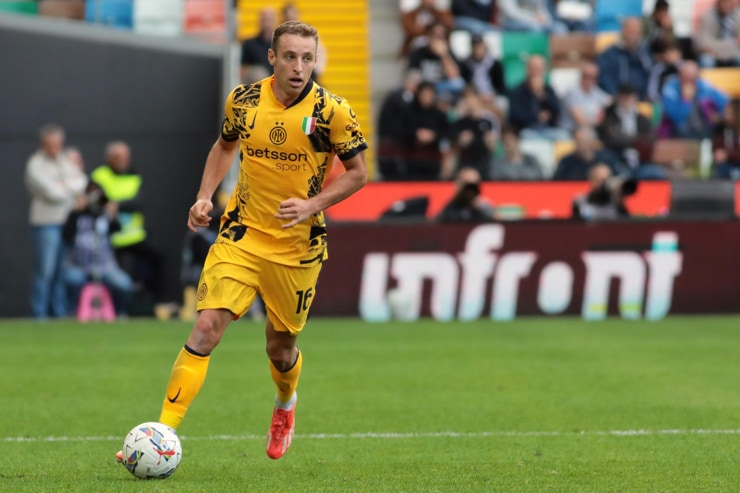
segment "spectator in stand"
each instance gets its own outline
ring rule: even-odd
[[[598,74],[598,65],[588,62],[581,67],[580,82],[567,92],[563,100],[563,106],[561,126],[570,131],[580,126],[588,126],[597,127],[603,121],[606,107],[611,104],[612,97],[597,86]]]
[[[325,72],[328,62],[328,53],[325,45],[319,38],[317,45],[316,61],[311,78],[318,83],[320,83],[320,77]],[[300,12],[295,4],[291,2],[287,2],[282,9],[282,22],[293,21],[300,21]],[[272,73],[272,67],[270,67],[270,73]]]
[[[647,48],[654,52],[653,43],[660,41],[667,45],[677,45],[678,41],[674,31],[673,19],[670,13],[670,6],[668,0],[656,0],[651,15],[644,18],[643,27],[643,35]]]
[[[503,66],[501,62],[495,59],[489,54],[487,45],[481,35],[474,34],[471,38],[471,55],[460,64],[460,73],[467,84],[475,88],[483,104],[500,119],[505,119],[505,112],[499,103],[501,97],[505,96],[506,92],[504,78]]]
[[[648,86],[648,100],[654,103],[659,103],[662,98],[662,89],[667,79],[678,73],[678,68],[682,60],[682,54],[679,46],[675,43],[666,42],[661,39],[658,39],[652,43],[653,57],[655,62],[651,71]]]
[[[441,22],[446,28],[448,32],[452,31],[456,25],[450,9],[442,9],[438,8],[436,0],[421,0],[419,4],[416,8],[401,13],[401,23],[404,34],[404,38],[400,52],[401,57],[404,57],[413,49],[423,45],[429,41],[426,39],[427,29],[433,22]]]
[[[411,69],[406,72],[402,86],[389,92],[383,100],[379,114],[378,125],[378,146],[377,155],[379,171],[384,181],[391,181],[403,179],[406,174],[405,163],[402,150],[404,146],[403,115],[409,112],[415,98],[416,91],[422,80],[420,70]]]
[[[502,131],[501,138],[503,145],[503,154],[494,158],[488,175],[488,179],[498,181],[519,181],[542,180],[545,178],[541,166],[536,157],[522,152],[518,132],[516,129],[510,126],[506,126]]]
[[[481,176],[487,176],[500,128],[499,120],[491,113],[486,110],[476,91],[472,86],[468,86],[464,91],[457,106],[456,114],[457,118],[452,127],[451,136],[452,147],[457,158],[458,167],[470,167],[476,169]]]
[[[435,22],[428,27],[428,44],[410,51],[408,59],[407,68],[420,70],[423,80],[435,84],[438,97],[447,101],[455,101],[466,84],[460,74],[458,63],[451,51],[448,40],[449,33],[443,23]]]
[[[632,171],[640,165],[641,150],[647,147],[651,148],[654,134],[650,120],[637,109],[637,95],[635,89],[628,85],[621,85],[614,102],[607,109],[604,120],[598,130],[600,138],[605,148],[614,152],[622,162],[627,164]]]
[[[586,180],[591,169],[598,164],[603,164],[607,166],[612,170],[613,174],[623,168],[614,154],[607,150],[597,148],[597,135],[592,127],[583,126],[576,129],[573,135],[576,147],[573,152],[563,157],[558,164],[552,179],[558,181],[581,181]]]
[[[526,62],[526,78],[521,84],[509,92],[509,122],[521,130],[521,139],[540,138],[555,140],[567,140],[569,136],[568,132],[558,126],[560,115],[560,102],[553,88],[545,82],[546,62],[541,55],[531,55]]]
[[[54,124],[46,124],[39,130],[40,147],[28,160],[25,171],[25,183],[31,197],[29,216],[34,257],[30,302],[33,316],[38,319],[45,319],[49,317],[65,317],[69,311],[63,276],[63,265],[64,249],[62,237],[62,227],[68,215],[75,205],[75,200],[84,190],[87,183],[87,178],[82,168],[67,156],[64,150],[65,132],[63,128]]]
[[[621,40],[603,51],[597,58],[597,62],[599,69],[599,86],[610,95],[615,95],[621,85],[628,84],[635,88],[641,101],[647,97],[647,89],[652,63],[652,59],[643,42],[641,20],[637,18],[627,18],[622,22]]]
[[[503,30],[510,31],[543,32],[551,34],[560,34],[568,32],[568,27],[564,24],[552,17],[547,0],[498,0],[498,5],[500,22]]]
[[[703,68],[736,66],[740,66],[740,7],[738,7],[737,0],[717,0],[715,6],[707,9],[701,16],[697,42],[698,60]]]
[[[452,0],[451,10],[455,21],[455,29],[465,30],[475,34],[483,34],[487,32],[493,32],[497,31],[496,25],[496,0]]]
[[[122,141],[112,141],[106,147],[106,162],[91,172],[91,179],[101,186],[106,196],[111,202],[115,202],[118,208],[118,219],[121,226],[120,230],[111,235],[111,243],[115,250],[118,264],[134,281],[136,288],[133,310],[148,314],[149,309],[142,306],[163,301],[163,270],[164,258],[152,241],[145,222],[143,184],[142,176],[132,166],[130,145]]]
[[[449,139],[450,130],[447,115],[438,108],[435,85],[425,81],[418,85],[413,103],[404,114],[400,115],[402,132],[402,153],[404,157],[405,171],[398,179],[425,181],[430,180],[451,179],[454,172],[454,164],[450,150]]]
[[[119,267],[116,261],[114,251],[110,243],[110,235],[121,227],[116,218],[117,206],[108,200],[101,187],[93,182],[89,182],[85,195],[79,199],[77,209],[71,212],[63,228],[63,237],[69,253],[66,260],[64,275],[66,285],[69,291],[73,306],[77,305],[80,293],[84,285],[89,282],[100,282],[110,290],[118,317],[128,315],[129,304],[133,293],[133,282],[128,274]]]
[[[244,41],[241,48],[241,64],[240,75],[242,83],[249,84],[267,77],[272,73],[273,69],[268,60],[268,51],[271,47],[273,31],[277,25],[277,12],[275,8],[271,7],[264,7],[259,14],[259,31],[257,35]]]
[[[727,95],[700,78],[698,65],[693,61],[685,61],[680,66],[678,76],[674,76],[665,83],[662,93],[662,103],[664,119],[661,126],[661,136],[674,138],[695,139],[701,139],[711,137],[713,127],[721,121],[729,100]]]
[[[481,176],[476,169],[467,167],[462,167],[457,174],[456,185],[456,192],[453,198],[448,202],[440,213],[435,218],[435,222],[475,222],[490,221],[494,219],[494,207],[488,200],[481,196],[480,183],[481,185]]]
[[[740,180],[740,99],[733,99],[725,108],[724,118],[720,123],[716,125],[713,131],[713,165],[712,176],[718,178],[724,178],[736,180]]]

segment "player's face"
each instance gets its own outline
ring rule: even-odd
[[[276,96],[280,99],[284,98],[289,101],[298,97],[309,81],[316,62],[317,44],[313,37],[304,37],[292,34],[287,34],[280,37],[275,53],[271,48],[268,53],[269,61],[274,66]]]

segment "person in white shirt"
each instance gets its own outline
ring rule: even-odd
[[[612,97],[598,87],[597,83],[599,70],[597,65],[593,63],[586,63],[581,70],[581,75],[579,83],[570,89],[563,99],[563,108],[561,126],[571,131],[580,126],[586,126],[597,127],[603,120],[606,108],[612,103]]]
[[[64,150],[65,134],[63,127],[53,124],[47,124],[40,129],[40,147],[28,160],[25,172],[25,184],[31,196],[29,219],[34,251],[34,263],[31,290],[31,306],[33,317],[41,319],[67,316],[68,302],[62,274],[62,263],[64,252],[62,237],[62,226],[75,205],[76,199],[84,190],[88,181],[83,169],[70,158]]]

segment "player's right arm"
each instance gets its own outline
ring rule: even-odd
[[[239,140],[226,140],[223,136],[219,136],[208,155],[204,169],[196,201],[189,211],[188,228],[195,233],[198,227],[207,227],[211,221],[210,213],[213,208],[212,198],[217,188],[226,175],[234,160],[239,147]]]

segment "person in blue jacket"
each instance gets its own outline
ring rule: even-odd
[[[599,70],[598,85],[606,92],[611,95],[616,95],[620,86],[629,85],[635,88],[640,100],[646,100],[649,80],[653,62],[648,50],[643,41],[641,19],[632,17],[625,19],[622,25],[621,40],[603,51],[597,58],[597,63]]]
[[[707,138],[711,136],[713,127],[721,120],[729,100],[727,95],[704,80],[700,78],[699,69],[697,63],[693,61],[685,61],[680,66],[678,75],[670,77],[664,85],[662,92],[663,120],[659,134],[662,137],[693,139]]]

